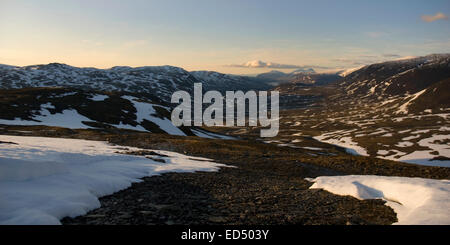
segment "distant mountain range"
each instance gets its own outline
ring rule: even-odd
[[[248,90],[252,89],[261,90],[266,90],[271,87],[260,79],[252,77],[229,75],[216,72],[204,71],[189,72],[181,68],[170,66],[139,67],[135,68],[127,67],[115,67],[108,69],[86,68],[80,68],[58,63],[52,63],[45,65],[37,65],[21,67],[4,65],[0,65],[0,88],[5,89],[13,89],[35,87],[68,87],[77,89],[110,92],[144,93],[154,99],[158,98],[162,101],[169,101],[173,92],[180,90],[192,92],[194,83],[202,83],[205,90],[217,90],[221,91],[232,90]]]
[[[225,74],[212,71],[194,71],[190,73],[198,80],[202,82],[204,90],[217,90],[223,92],[228,90],[233,91],[238,90],[242,90],[246,91],[251,90],[267,90],[272,87],[267,81],[254,77],[233,75]]]
[[[315,86],[320,85],[324,85],[335,82],[343,77],[337,73],[316,73],[314,69],[310,68],[302,68],[289,73],[280,72],[275,70],[267,73],[258,74],[257,78],[266,81],[270,84],[274,85],[287,84],[294,84],[313,85]]]
[[[337,74],[318,74],[311,68],[303,68],[287,73],[276,71],[260,74],[255,77],[232,75],[211,71],[195,71],[189,72],[179,67],[167,66],[150,66],[133,68],[124,66],[115,67],[108,69],[86,68],[80,68],[58,63],[52,63],[45,65],[35,65],[22,67],[5,65],[0,65],[0,88],[7,89],[13,89],[35,87],[67,87],[85,90],[92,90],[110,92],[146,93],[154,99],[158,98],[164,101],[169,101],[174,91],[183,90],[192,93],[193,83],[202,83],[204,90],[217,90],[221,92],[228,90],[267,90],[276,85],[283,83],[293,83],[313,85],[322,85],[334,82],[342,77]]]
[[[80,68],[58,63],[52,63],[47,65],[37,65],[21,67],[5,66],[0,67],[0,80],[1,88],[6,89],[34,87],[67,87],[85,90],[107,91],[141,93],[147,93],[164,101],[169,101],[171,94],[175,91],[179,90],[192,91],[194,83],[200,82],[188,72],[181,68],[169,66],[145,67],[132,68],[130,67],[114,67],[110,69]]]

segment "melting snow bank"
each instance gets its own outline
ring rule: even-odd
[[[437,180],[417,178],[374,176],[325,176],[307,180],[315,183],[309,188],[316,189],[323,189],[338,195],[349,195],[359,199],[382,199],[386,201],[386,205],[390,206],[397,214],[399,222],[394,224],[403,225],[450,225],[450,180]]]
[[[60,224],[59,219],[68,216],[73,217],[85,214],[90,210],[100,207],[99,197],[107,195],[129,187],[132,183],[142,181],[138,178],[155,175],[165,172],[217,171],[221,167],[227,166],[205,158],[192,157],[177,153],[165,151],[152,151],[161,155],[148,157],[158,158],[158,162],[142,156],[120,154],[129,151],[143,150],[139,148],[116,146],[99,141],[38,137],[6,136],[0,134],[0,179],[0,224]]]

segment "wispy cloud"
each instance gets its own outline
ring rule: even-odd
[[[424,21],[429,23],[432,22],[439,20],[448,20],[448,16],[440,12],[439,12],[434,15],[424,15],[420,18]]]
[[[289,69],[308,68],[320,68],[325,69],[328,67],[312,66],[302,66],[290,64],[283,64],[271,62],[266,62],[258,60],[253,60],[255,61],[251,61],[241,64],[237,64],[227,65],[227,67],[247,68],[262,68],[281,69]]]

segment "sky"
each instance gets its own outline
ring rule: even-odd
[[[313,1],[289,0],[133,0],[125,1],[107,0],[0,0],[0,64],[17,65],[21,66],[56,62],[82,67],[110,68],[114,66],[144,66],[167,65],[179,66],[187,70],[209,70],[235,74],[254,74],[275,70],[289,72],[298,68],[311,67],[319,71],[331,71],[337,69],[352,68],[372,63],[412,56],[419,56],[434,53],[450,53],[450,0],[377,0],[317,0]]]

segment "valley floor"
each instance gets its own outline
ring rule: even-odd
[[[322,176],[369,175],[415,177],[441,180],[450,178],[450,169],[409,164],[380,159],[342,154],[337,151],[332,155],[311,156],[311,149],[298,149],[259,142],[254,140],[217,140],[194,137],[183,137],[124,131],[119,133],[97,130],[75,130],[45,127],[32,127],[6,126],[0,129],[0,135],[7,135],[60,137],[104,141],[124,147],[178,152],[184,155],[213,159],[215,163],[226,164],[217,172],[173,172],[142,178],[143,182],[133,183],[130,187],[110,195],[99,198],[101,206],[81,216],[72,215],[61,220],[61,224],[248,224],[389,224],[396,223],[399,218],[391,207],[385,205],[385,199],[362,200],[349,196],[336,195],[331,193],[350,195],[353,193],[339,193],[309,188],[314,184],[304,178],[316,178]],[[445,210],[448,200],[442,200],[437,205]],[[150,153],[143,151],[127,152],[133,155],[144,155]],[[171,165],[160,162],[162,167]],[[416,200],[424,197],[417,195]]]

